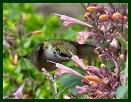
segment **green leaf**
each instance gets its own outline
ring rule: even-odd
[[[82,79],[73,75],[69,74],[63,74],[62,76],[58,78],[59,81],[66,87],[67,87],[74,83],[75,84],[71,86],[68,91],[73,93],[74,94],[78,93],[77,92],[77,90],[75,88],[76,85],[81,85],[79,86],[83,85],[81,82]]]
[[[119,99],[124,99],[125,94],[127,93],[127,89],[126,86],[121,86],[117,89],[116,94],[116,98]]]
[[[58,97],[65,91],[67,90],[75,84],[77,82],[74,82],[74,83],[66,87],[60,92],[58,93]]]

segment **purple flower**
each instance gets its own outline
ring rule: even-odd
[[[95,92],[96,90],[91,88],[87,85],[83,86],[76,86],[75,88],[78,92],[76,93],[81,94],[85,92]]]
[[[71,17],[64,15],[57,14],[53,13],[56,15],[61,17],[60,18],[63,22],[64,20],[63,25],[66,27],[68,27],[72,24],[80,24],[84,26],[86,26],[90,28],[92,28],[92,26],[86,23]]]
[[[21,99],[23,95],[22,92],[24,88],[25,84],[24,82],[13,95],[14,95],[15,99]]]
[[[10,48],[11,47],[9,43],[8,43],[6,39],[3,39],[3,46],[8,47],[6,48]]]
[[[100,71],[100,69],[94,66],[87,66],[83,69],[86,71],[88,71],[89,68],[91,68],[97,71]]]
[[[75,87],[78,92],[78,94],[83,94],[81,93],[87,92],[87,88],[89,88],[87,85],[85,86],[77,86]]]
[[[109,44],[111,45],[115,48],[118,48],[118,43],[116,39],[113,39],[111,43]]]
[[[128,21],[125,25],[124,23],[124,28],[128,30]]]
[[[7,47],[8,48],[12,47],[11,46],[11,45],[15,39],[13,36],[7,36],[3,37],[3,46]]]

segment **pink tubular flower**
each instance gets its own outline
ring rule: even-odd
[[[84,70],[87,71],[88,71],[89,68],[91,68],[97,71],[100,71],[100,69],[94,66],[86,66]]]
[[[75,75],[79,77],[84,78],[84,76],[78,72],[68,67],[58,63],[55,63],[57,68],[58,68],[57,73],[56,71],[56,76],[60,76],[64,73],[69,73]]]
[[[72,55],[71,59],[79,66],[81,67],[79,68],[81,68],[85,71],[90,75],[90,74],[87,70],[86,71],[87,67],[85,67],[82,61],[80,60],[82,59],[78,59],[80,58],[76,55],[74,55],[69,51]]]
[[[77,42],[80,44],[84,44],[84,43],[86,40],[88,38],[96,34],[92,32],[88,32],[84,31],[83,32],[79,32]]]
[[[60,76],[64,73],[66,73],[68,72],[60,68],[58,68],[55,74],[55,77],[59,77]]]
[[[72,24],[80,24],[84,26],[86,26],[90,28],[92,28],[92,26],[86,23],[71,17],[64,15],[57,14],[53,13],[54,14],[61,17],[59,18],[64,21],[63,24],[65,27],[68,27]]]
[[[87,92],[87,91],[86,87],[88,86],[81,86],[83,87],[79,86],[74,87],[77,89],[78,93],[79,94],[83,94],[81,93]]]
[[[81,94],[85,92],[91,92],[95,90],[93,89],[92,89],[87,85],[83,86],[76,86],[75,88],[78,92],[76,93]]]
[[[78,59],[80,58],[76,55],[73,55],[71,58],[75,63],[83,69],[85,68],[84,64],[83,63],[81,60],[82,59]]]

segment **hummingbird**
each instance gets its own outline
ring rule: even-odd
[[[37,68],[40,72],[42,68],[44,68],[48,71],[52,71],[52,70],[56,69],[55,64],[48,61],[52,61],[58,63],[64,62],[70,60],[72,56],[73,55],[71,54],[76,55],[80,58],[94,58],[95,55],[94,50],[97,47],[93,45],[91,45],[87,43],[81,45],[74,41],[72,41],[61,39],[62,40],[58,39],[50,39],[52,40],[47,40],[39,44],[35,47],[33,49],[31,53],[31,54],[23,56],[25,58],[29,59],[36,68]]]

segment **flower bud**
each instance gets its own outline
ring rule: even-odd
[[[102,32],[105,32],[105,27],[103,26],[101,26],[100,29]]]
[[[18,63],[18,53],[15,53],[14,58],[11,63],[14,65],[17,65]]]
[[[38,34],[42,33],[42,30],[39,30],[31,32],[31,34]]]
[[[90,5],[87,3],[85,3],[85,6],[88,7]]]
[[[89,19],[87,18],[90,16],[90,12],[86,12],[84,16],[85,19]]]
[[[117,20],[121,18],[122,17],[121,13],[117,12],[116,12],[112,15],[112,19]]]
[[[106,67],[105,64],[102,63],[101,66],[101,68],[105,68]]]
[[[3,22],[6,22],[6,19],[8,18],[4,17],[3,18]]]
[[[98,88],[98,84],[95,82],[91,81],[89,82],[91,86],[91,88]]]
[[[109,83],[109,79],[108,78],[104,78],[103,81],[106,85],[107,84]]]
[[[103,92],[99,90],[96,90],[96,93],[99,95],[101,95]]]
[[[121,59],[119,60],[125,60],[125,58],[123,54],[120,54],[119,58]]]
[[[95,76],[86,75],[85,77],[84,75],[84,79],[90,81],[96,82],[97,83],[101,82],[101,79],[99,77]]]
[[[124,16],[123,19],[126,20],[129,18],[126,16]]]
[[[26,18],[26,14],[24,12],[22,15],[22,19],[25,21]]]
[[[90,12],[97,10],[98,7],[93,6],[89,6],[89,8],[88,6],[86,10]]]
[[[105,14],[103,14],[99,16],[99,19],[103,21],[103,20],[107,20],[109,17],[109,15]]]
[[[31,32],[25,37],[29,37],[33,35],[41,34],[42,32],[42,30],[38,30]]]

